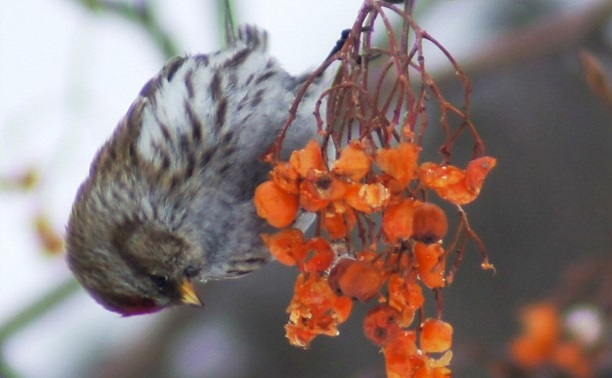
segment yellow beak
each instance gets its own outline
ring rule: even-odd
[[[188,279],[184,279],[180,287],[181,299],[181,303],[201,307],[203,306],[203,304],[197,295],[194,287],[192,282]]]

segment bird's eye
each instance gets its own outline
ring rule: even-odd
[[[150,277],[154,284],[160,288],[164,288],[167,284],[169,280],[168,277],[169,276],[163,275],[152,274]]]
[[[199,274],[201,270],[192,266],[188,266],[184,271],[184,275],[188,278],[192,278]]]

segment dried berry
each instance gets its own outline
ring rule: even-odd
[[[342,201],[336,201],[331,204],[322,215],[322,221],[323,229],[328,232],[331,239],[339,239],[347,237],[356,224],[356,218],[354,210]]]
[[[290,163],[303,179],[305,178],[311,169],[322,170],[327,170],[323,160],[321,151],[321,147],[316,140],[311,140],[303,149],[294,151],[290,157]]]
[[[402,142],[393,148],[387,148],[379,150],[376,155],[376,163],[383,171],[391,175],[399,183],[401,187],[406,187],[408,184],[416,175],[417,162],[421,147],[415,144]]]
[[[398,324],[402,327],[408,327],[412,324],[417,309],[420,305],[418,307],[410,303],[419,302],[415,298],[411,298],[409,288],[405,278],[397,274],[392,274],[388,280],[389,305],[393,307],[399,311],[400,317],[398,320]]]
[[[485,156],[480,158],[475,159],[469,162],[466,171],[466,186],[471,193],[476,196],[479,194],[484,182],[485,178],[496,165],[497,162],[495,158]]]
[[[327,270],[335,258],[336,257],[329,243],[325,238],[317,237],[306,242],[303,247],[305,259],[303,269],[303,271],[310,273],[321,273]]]
[[[413,221],[415,209],[415,201],[410,199],[406,199],[395,205],[387,207],[384,212],[382,223],[383,230],[390,243],[394,243],[411,237],[413,232]]]
[[[374,184],[354,184],[347,187],[345,198],[347,203],[356,210],[369,214],[376,211],[380,211],[388,202],[390,198],[390,191],[380,183]]]
[[[391,339],[398,335],[401,331],[398,321],[400,314],[395,308],[385,304],[380,304],[370,309],[366,315],[364,322],[364,334],[375,344],[381,346]]]
[[[349,297],[365,302],[375,297],[379,292],[384,280],[384,278],[380,271],[370,263],[344,258],[337,262],[330,272],[328,279],[332,288],[343,295]]]
[[[445,286],[445,261],[440,261],[440,257],[444,255],[444,248],[439,244],[433,244],[427,245],[423,243],[415,243],[414,249],[416,261],[420,279],[428,288],[439,288]]]
[[[387,377],[391,378],[412,377],[414,372],[415,368],[424,364],[422,359],[420,358],[418,349],[416,345],[416,333],[413,331],[402,331],[384,345],[383,350],[386,363]]]
[[[318,212],[326,208],[329,204],[331,200],[325,199],[320,197],[318,192],[314,184],[308,181],[303,181],[300,185],[300,190],[299,201],[300,207],[307,211],[314,212]]]
[[[304,258],[304,236],[302,231],[297,229],[286,229],[272,235],[264,234],[262,236],[264,242],[276,260],[286,265],[292,266]]]
[[[426,353],[441,353],[451,348],[452,344],[452,339],[453,329],[450,324],[438,319],[427,319],[423,324],[423,328],[421,332],[421,349]]]
[[[272,181],[267,181],[257,186],[254,197],[254,201],[258,215],[263,218],[267,219],[272,226],[279,228],[286,227],[293,223],[298,213],[298,197],[283,190]]]
[[[422,242],[427,244],[434,243],[442,239],[446,234],[448,230],[448,224],[446,215],[440,207],[431,203],[424,203],[414,209],[414,216],[412,225],[413,229],[412,238],[417,241]]]
[[[285,191],[289,193],[298,194],[299,188],[299,174],[293,167],[290,163],[284,162],[276,165],[270,174],[270,179],[280,188]]]
[[[339,158],[335,163],[332,172],[338,175],[343,176],[353,181],[358,181],[365,177],[370,172],[372,160],[370,157],[365,151],[365,146],[362,142],[354,141],[348,144],[348,146],[343,149]]]

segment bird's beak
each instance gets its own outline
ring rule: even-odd
[[[181,303],[195,306],[202,307],[203,305],[202,301],[198,297],[192,282],[188,279],[184,279],[181,284],[180,289],[181,299]]]

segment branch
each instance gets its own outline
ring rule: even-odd
[[[143,28],[163,53],[166,59],[181,54],[176,44],[169,34],[163,30],[151,7],[148,2],[140,1],[133,4],[121,2],[116,2],[104,0],[74,0],[93,12],[105,12],[117,15]]]
[[[6,340],[23,328],[27,326],[34,320],[40,317],[59,304],[74,293],[79,287],[78,283],[71,278],[44,294],[37,300],[32,303],[32,304],[16,314],[6,322],[0,326],[0,346]]]

